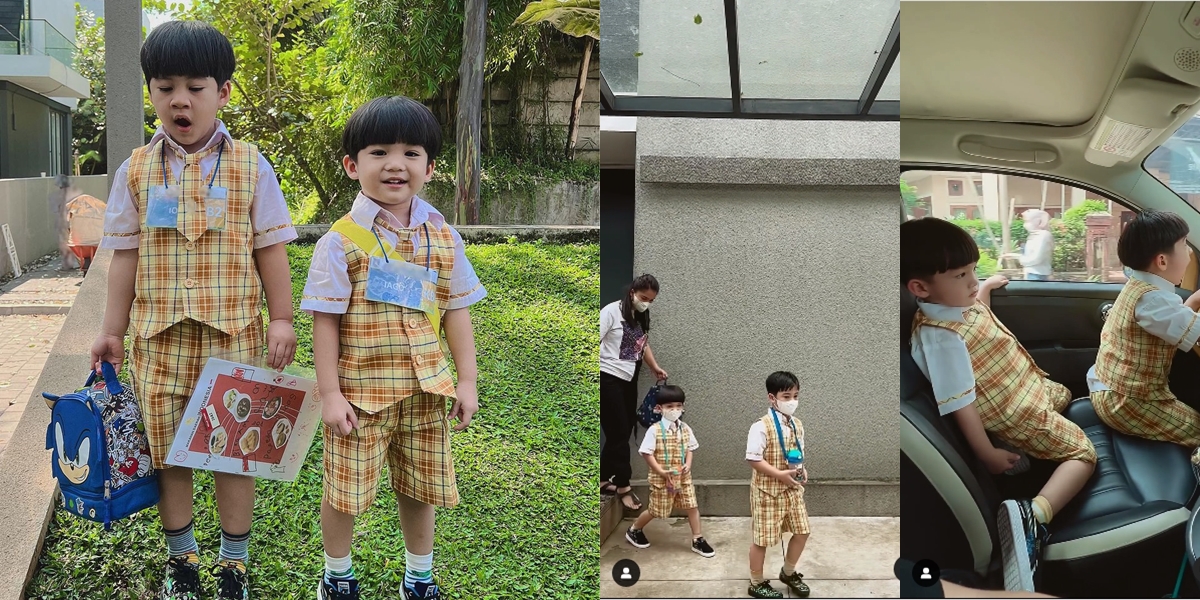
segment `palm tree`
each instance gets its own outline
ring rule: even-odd
[[[525,11],[515,20],[517,24],[532,25],[546,21],[561,32],[574,37],[585,37],[585,44],[570,116],[566,157],[573,160],[577,138],[579,114],[586,83],[592,49],[600,31],[600,0],[535,0],[527,5]]]

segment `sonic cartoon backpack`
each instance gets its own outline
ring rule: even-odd
[[[666,379],[655,382],[655,386],[651,387],[647,393],[637,411],[637,417],[640,423],[647,429],[656,423],[661,419],[661,413],[653,411],[657,404],[657,396],[662,386],[666,384]]]
[[[119,382],[114,367],[102,361],[103,381],[96,381],[96,373],[92,372],[81,390],[60,396],[42,393],[52,411],[46,438],[46,448],[52,450],[52,471],[59,484],[63,506],[68,512],[103,524],[107,531],[112,523],[158,503],[157,473],[153,469],[144,425],[132,391]]]

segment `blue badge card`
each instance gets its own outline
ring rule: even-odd
[[[227,188],[216,186],[207,187],[207,191],[205,202],[207,230],[222,231],[225,229],[227,204]]]
[[[147,226],[155,228],[176,228],[180,201],[180,192],[178,187],[154,186],[150,188],[147,213]]]
[[[430,314],[435,314],[437,310],[436,291],[437,271],[396,259],[386,260],[382,257],[371,256],[370,261],[365,296],[367,300],[387,303],[421,311]]]

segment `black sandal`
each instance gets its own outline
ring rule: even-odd
[[[632,487],[629,490],[623,493],[618,492],[618,496],[621,501],[622,506],[625,510],[636,511],[643,509],[642,503],[638,497],[633,492]],[[637,505],[636,507],[631,507],[626,504],[623,499],[630,496]]]
[[[619,488],[613,483],[610,481],[604,481],[600,487],[600,493],[603,495],[616,495]]]

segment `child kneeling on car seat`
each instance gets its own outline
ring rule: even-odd
[[[931,383],[941,416],[953,413],[970,447],[993,475],[1008,471],[1021,457],[991,444],[988,433],[1033,457],[1061,463],[1034,499],[1004,500],[998,513],[998,528],[1007,572],[1015,573],[1005,588],[1031,590],[1046,532],[1045,525],[1080,491],[1093,472],[1096,461],[1095,449],[1080,427],[1061,415],[1072,399],[1068,389],[1048,378],[1009,330],[990,312],[990,291],[1008,284],[1008,279],[997,275],[980,284],[974,270],[981,254],[971,235],[952,223],[936,218],[922,218],[901,224],[901,281],[919,302],[912,326],[911,351],[915,362]]]

